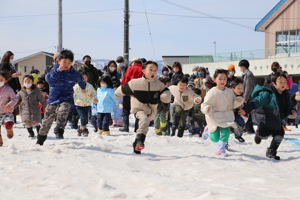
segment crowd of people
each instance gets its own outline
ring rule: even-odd
[[[127,67],[124,59],[121,55],[115,60],[110,61],[102,70],[95,68],[89,55],[84,56],[81,64],[74,66],[74,54],[69,50],[64,50],[54,56],[53,64],[47,68],[43,75],[37,70],[32,70],[30,74],[26,74],[20,84],[19,78],[21,74],[17,72],[13,64],[14,54],[10,51],[6,52],[1,59],[0,70],[0,125],[5,127],[8,139],[13,137],[13,126],[16,121],[16,116],[20,115],[22,123],[27,130],[30,138],[37,138],[37,145],[43,145],[54,121],[56,121],[54,132],[57,139],[63,139],[65,128],[69,122],[71,128],[77,129],[78,136],[89,136],[88,123],[92,124],[95,133],[102,135],[110,135],[110,127],[120,127],[119,132],[129,132],[130,127],[129,118],[131,113],[135,118],[134,130],[136,137],[133,143],[133,151],[139,155],[144,148],[146,136],[150,126],[154,126],[155,134],[163,136],[172,136],[183,137],[184,133],[210,140],[217,144],[216,155],[226,156],[226,151],[230,148],[228,143],[231,133],[241,143],[245,142],[243,133],[253,134],[255,143],[259,144],[262,140],[272,136],[272,140],[266,152],[268,158],[280,160],[277,151],[284,137],[287,126],[292,124],[297,127],[300,122],[300,94],[298,86],[287,72],[283,71],[279,63],[274,62],[271,67],[272,73],[264,78],[256,78],[251,71],[250,64],[248,60],[241,60],[237,66],[242,73],[242,77],[236,77],[236,67],[232,64],[223,69],[217,69],[212,75],[207,67],[194,67],[191,75],[183,73],[181,63],[176,62],[171,66],[165,65],[160,73],[156,62],[140,58],[133,59]],[[4,145],[0,128],[0,146]],[[255,132],[254,125],[258,126]]]

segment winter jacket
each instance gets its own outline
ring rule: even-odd
[[[98,86],[99,77],[99,73],[98,69],[91,64],[87,65],[83,64],[77,66],[77,70],[80,72],[84,72],[87,73],[88,79],[88,83],[89,83],[96,89]],[[102,75],[101,69],[100,72]]]
[[[160,101],[164,103],[170,103],[171,99],[171,94],[168,88],[156,77],[151,81],[143,77],[142,78],[134,79],[127,83],[121,86],[115,91],[115,95],[117,99],[121,99],[122,96],[131,96],[131,112],[134,114],[142,110],[146,115],[148,115],[150,120],[154,120],[155,116],[157,112],[157,106]]]
[[[91,104],[96,97],[96,91],[93,86],[89,83],[87,81],[86,86],[86,93],[83,93],[82,90],[78,84],[75,85],[73,89],[74,89],[74,104],[77,106],[84,107],[91,106]]]
[[[16,73],[15,67],[10,63],[3,63],[1,64],[0,65],[0,71],[3,71],[9,74],[9,76],[10,76],[15,73]],[[19,90],[20,92],[21,86],[19,80],[19,78],[10,78],[8,81],[8,85],[12,88],[15,93],[16,94]]]
[[[254,90],[252,94],[252,99],[244,107],[245,112],[249,112],[255,109],[253,119],[254,123],[258,125],[263,125],[270,130],[281,130],[282,126],[282,119],[286,118],[291,112],[291,108],[290,97],[287,91],[285,91],[280,94],[274,86],[270,88],[257,85]]]
[[[244,96],[243,96],[246,103],[250,98],[256,83],[255,82],[255,78],[252,72],[248,70],[246,70],[246,71],[242,76],[244,88]]]
[[[236,108],[242,105],[243,102],[237,102],[234,94],[232,90],[226,87],[225,86],[225,90],[221,90],[216,87],[212,87],[214,88],[210,89],[204,99],[204,101],[201,106],[201,111],[205,114],[205,118],[210,132],[214,132],[218,127],[226,128],[227,127],[231,127],[236,128],[235,119],[233,111]]]
[[[142,65],[140,64],[134,64],[133,66],[129,67],[126,71],[121,83],[121,85],[123,85],[129,82],[130,80],[140,78],[143,76],[142,67]]]
[[[0,87],[0,114],[9,113],[13,113],[14,109],[14,107],[18,102],[18,98],[15,94],[12,88],[7,84],[3,85],[5,86]],[[4,110],[4,106],[6,106],[7,105],[11,107],[11,109],[7,111]]]
[[[180,92],[178,87],[177,85],[173,85],[169,87],[170,93],[171,91],[172,96],[174,96],[174,102],[171,104],[175,105],[179,105],[183,110],[190,110],[193,106],[195,102],[194,101],[197,97],[201,98],[199,95],[195,94],[193,90],[189,88],[187,88],[184,92]]]
[[[112,113],[113,111],[114,106],[118,103],[114,96],[114,89],[112,88],[98,88],[97,91],[97,97],[98,101],[97,106],[97,112],[100,113]]]
[[[117,70],[113,72],[105,72],[103,76],[107,76],[111,78],[113,84],[113,88],[116,88],[120,86],[120,83],[121,75]]]
[[[50,92],[48,100],[49,105],[50,104],[59,104],[63,102],[67,102],[71,104],[75,103],[73,102],[73,88],[76,83],[78,83],[81,88],[85,89],[86,85],[85,81],[83,79],[78,71],[77,71],[72,67],[68,70],[62,71],[58,71],[58,69],[59,65],[55,65],[53,69],[46,75],[46,80],[50,86]]]
[[[182,72],[178,72],[174,74],[173,73],[171,80],[171,85],[177,85],[180,79],[181,79],[185,76],[184,75]]]
[[[20,106],[19,104],[21,119],[23,123],[34,122],[41,123],[41,115],[40,110],[39,103],[41,103],[43,108],[47,107],[46,106],[46,101],[45,99],[38,88],[35,88],[31,90],[27,90],[23,88],[18,92],[17,97],[19,98]]]

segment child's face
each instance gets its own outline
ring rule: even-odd
[[[60,59],[59,61],[60,67],[64,69],[65,70],[67,70],[71,68],[73,62],[69,59]]]
[[[234,88],[232,88],[233,91],[235,95],[241,96],[243,93],[243,84],[239,84]]]
[[[182,82],[179,82],[177,85],[179,89],[180,92],[184,92],[187,88],[187,84]]]
[[[152,64],[148,64],[145,69],[143,69],[144,76],[147,78],[145,79],[152,80],[156,77],[157,73],[157,69],[158,70],[156,65]]]
[[[178,67],[174,67],[173,70],[174,73],[176,73],[180,70],[179,69]]]
[[[222,73],[223,74],[218,74],[218,76],[214,79],[216,80],[214,80],[218,87],[225,88],[225,86],[227,82],[227,75]]]
[[[33,81],[29,78],[24,78],[23,82],[24,86],[26,84],[33,84]]]
[[[41,89],[44,88],[44,84],[40,83],[38,85],[37,83],[37,88]]]
[[[82,75],[82,77],[86,83],[88,80],[88,76],[86,75]]]
[[[287,79],[283,77],[279,77],[276,79],[276,83],[275,84],[273,83],[274,86],[277,90],[281,91],[285,91],[287,88]]]

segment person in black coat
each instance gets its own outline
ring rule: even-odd
[[[178,62],[174,62],[173,67],[172,65],[173,73],[173,74],[171,78],[171,85],[177,85],[180,79],[181,80],[184,76],[184,75],[182,71],[182,67],[180,63]]]
[[[118,72],[117,67],[117,63],[113,60],[109,62],[105,68],[104,68],[106,72],[105,72],[103,76],[107,76],[111,78],[113,84],[113,88],[115,88],[119,87],[121,83],[120,84],[121,74]]]
[[[0,71],[3,71],[9,74],[9,77],[11,77],[8,82],[8,84],[14,91],[16,93],[21,90],[21,84],[20,86],[19,76],[21,76],[21,74],[17,72],[15,68],[12,63],[11,63],[14,58],[14,54],[10,51],[8,51],[3,55],[0,66]]]

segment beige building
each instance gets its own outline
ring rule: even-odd
[[[17,72],[21,73],[22,75],[21,79],[24,75],[30,74],[31,71],[35,69],[39,70],[42,75],[45,72],[46,68],[52,64],[52,62],[54,54],[52,53],[44,52],[42,51],[17,60],[14,62]]]
[[[255,29],[256,31],[265,32],[265,54],[266,58],[275,57],[280,57],[281,53],[284,56],[288,55],[289,56],[295,54],[300,54],[300,0],[280,0],[278,4],[256,25]]]

